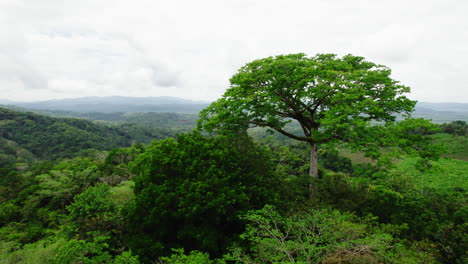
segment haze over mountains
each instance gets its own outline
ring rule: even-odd
[[[196,114],[211,103],[208,101],[195,101],[174,97],[165,96],[159,97],[133,97],[111,96],[105,97],[87,97],[30,102],[17,102],[9,100],[0,99],[0,104],[9,105],[30,109],[70,111],[83,113],[88,112],[114,113],[115,112],[160,112],[191,113]],[[418,102],[413,116],[431,119],[437,123],[448,122],[456,120],[461,120],[468,121],[468,103],[456,103],[442,102],[438,103],[426,102]]]
[[[197,113],[204,108],[209,105],[210,102],[206,101],[195,101],[183,99],[175,97],[161,96],[163,97],[133,97],[111,96],[105,97],[87,97],[41,101],[33,102],[16,102],[8,100],[0,100],[0,104],[11,105],[32,109],[39,109],[56,110],[82,112],[101,112],[105,113],[116,112],[167,112],[190,113]]]
[[[433,123],[438,123],[449,122],[457,120],[468,121],[468,103],[458,103],[442,102],[438,103],[428,102],[418,102],[413,113],[413,117],[419,117],[427,119],[432,119]]]

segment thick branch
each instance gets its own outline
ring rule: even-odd
[[[303,137],[295,135],[284,130],[278,127],[276,127],[272,124],[268,122],[250,121],[250,123],[258,126],[265,127],[269,127],[288,137],[301,141],[310,142],[312,142],[312,139],[309,137]]]
[[[290,112],[286,112],[276,111],[277,115],[284,118],[292,118],[298,121],[306,137],[310,137],[311,135],[311,127],[306,126],[309,125],[310,125],[307,119],[294,113]]]
[[[278,111],[276,112],[278,116],[285,118],[292,118],[296,119],[294,113],[288,112],[284,112]]]

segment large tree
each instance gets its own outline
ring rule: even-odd
[[[252,127],[267,127],[296,140],[307,142],[310,146],[310,176],[318,178],[318,161],[317,148],[319,144],[341,141],[357,141],[363,144],[376,139],[369,136],[370,121],[376,121],[382,124],[394,122],[397,113],[410,113],[416,104],[403,95],[411,90],[391,77],[391,70],[387,67],[367,61],[362,57],[347,55],[340,58],[334,54],[319,54],[313,57],[300,54],[283,55],[256,60],[245,65],[230,80],[231,86],[221,98],[202,111],[200,115],[199,126],[209,131],[215,132],[242,131]],[[303,133],[295,133],[288,129],[287,124],[295,120],[300,126]]]

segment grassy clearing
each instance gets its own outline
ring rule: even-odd
[[[397,165],[395,172],[408,175],[414,178],[416,186],[420,188],[449,189],[459,188],[468,189],[468,162],[449,158],[442,158],[434,162],[432,167],[429,171],[423,172],[418,171],[415,166],[417,158],[409,157],[400,161]]]
[[[435,144],[443,144],[446,148],[446,153],[443,154],[445,156],[466,161],[468,161],[468,138],[465,136],[454,136],[449,134],[443,133],[439,133],[437,134],[431,135],[432,142]]]
[[[349,150],[343,149],[341,149],[339,153],[343,156],[346,157],[350,158],[353,164],[374,163],[374,161],[370,158],[365,156],[364,152],[353,152]]]

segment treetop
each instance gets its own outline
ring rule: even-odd
[[[296,54],[273,56],[252,61],[241,68],[230,80],[231,86],[220,99],[201,112],[199,126],[211,131],[225,132],[230,131],[240,131],[254,126],[268,127],[297,140],[319,143],[335,139],[342,139],[353,130],[358,130],[369,125],[369,121],[394,122],[396,113],[410,113],[416,104],[403,95],[409,92],[410,88],[391,78],[391,71],[388,67],[370,62],[361,57],[350,54],[340,57],[335,54],[318,54],[310,58],[303,53]],[[284,130],[285,126],[295,119],[301,126],[303,135],[293,134]]]

